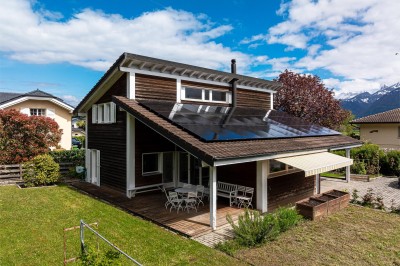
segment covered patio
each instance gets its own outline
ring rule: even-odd
[[[189,212],[180,210],[178,213],[174,210],[170,211],[165,209],[164,205],[167,200],[164,193],[160,191],[156,191],[137,194],[134,198],[130,199],[126,197],[125,193],[119,191],[109,187],[105,186],[100,187],[86,182],[72,182],[70,185],[93,196],[110,203],[126,211],[162,226],[170,230],[188,237],[197,237],[212,231],[210,224],[210,208],[207,200],[204,201],[204,206],[200,205],[197,212],[193,210]],[[236,207],[230,207],[228,201],[220,200],[217,205],[216,220],[218,226],[222,226],[228,223],[225,215],[230,214],[235,221],[244,210]]]

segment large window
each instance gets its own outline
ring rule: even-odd
[[[116,106],[114,103],[110,102],[109,103],[97,104],[92,106],[92,122],[93,124],[97,123],[99,124],[114,123],[116,122]]]
[[[142,155],[142,174],[145,175],[156,174],[160,173],[160,154],[158,153],[147,153]]]
[[[275,160],[270,160],[269,163],[269,173],[270,171],[269,177],[273,177],[277,176],[284,175],[294,172],[299,171],[299,170],[291,166],[280,162]]]
[[[230,91],[216,90],[201,88],[188,87],[184,87],[183,86],[181,96],[182,94],[182,99],[187,100],[206,102],[226,103],[230,103],[231,101],[231,95]]]
[[[30,115],[33,116],[46,116],[46,109],[31,108],[30,111]]]

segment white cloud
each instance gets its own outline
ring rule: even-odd
[[[284,16],[286,20],[270,28],[267,33],[247,38],[245,43],[253,45],[263,42],[283,44],[287,46],[286,51],[290,51],[294,49],[302,49],[308,52],[304,57],[290,62],[293,68],[307,72],[322,69],[332,74],[333,78],[324,81],[338,89],[339,94],[351,91],[360,91],[377,90],[382,84],[391,84],[400,81],[400,56],[395,56],[395,52],[400,52],[399,40],[400,24],[400,1],[386,0],[293,0],[282,4],[277,14]]]
[[[252,61],[251,57],[242,53],[233,51],[229,48],[215,42],[214,39],[231,31],[232,25],[216,25],[209,21],[207,17],[169,8],[158,11],[144,13],[136,18],[128,19],[116,14],[106,14],[101,11],[85,9],[62,21],[57,20],[62,17],[60,13],[40,9],[35,12],[30,0],[6,1],[0,5],[0,34],[2,38],[0,45],[0,50],[6,53],[11,59],[32,63],[44,64],[65,62],[97,70],[105,70],[124,52],[129,52],[198,65],[218,69],[228,69],[231,57],[237,59],[239,69],[247,67]]]
[[[72,95],[65,95],[61,96],[61,98],[62,99],[69,104],[73,106],[77,106],[81,100],[76,97]]]

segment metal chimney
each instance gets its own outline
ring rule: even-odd
[[[237,89],[236,90],[237,85],[237,83],[236,85],[238,79],[237,78],[233,78],[231,81],[232,89],[232,106],[235,107],[236,107],[237,103],[236,99]],[[236,74],[236,61],[237,60],[233,59],[231,61],[231,72],[232,74]]]

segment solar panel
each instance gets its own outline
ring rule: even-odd
[[[177,103],[166,101],[138,100],[139,104],[183,129],[205,141],[218,141],[285,138],[335,135],[339,135],[339,132],[318,125],[312,124],[303,120],[280,111],[274,110],[267,110],[253,108],[237,107],[226,107],[197,104]]]

